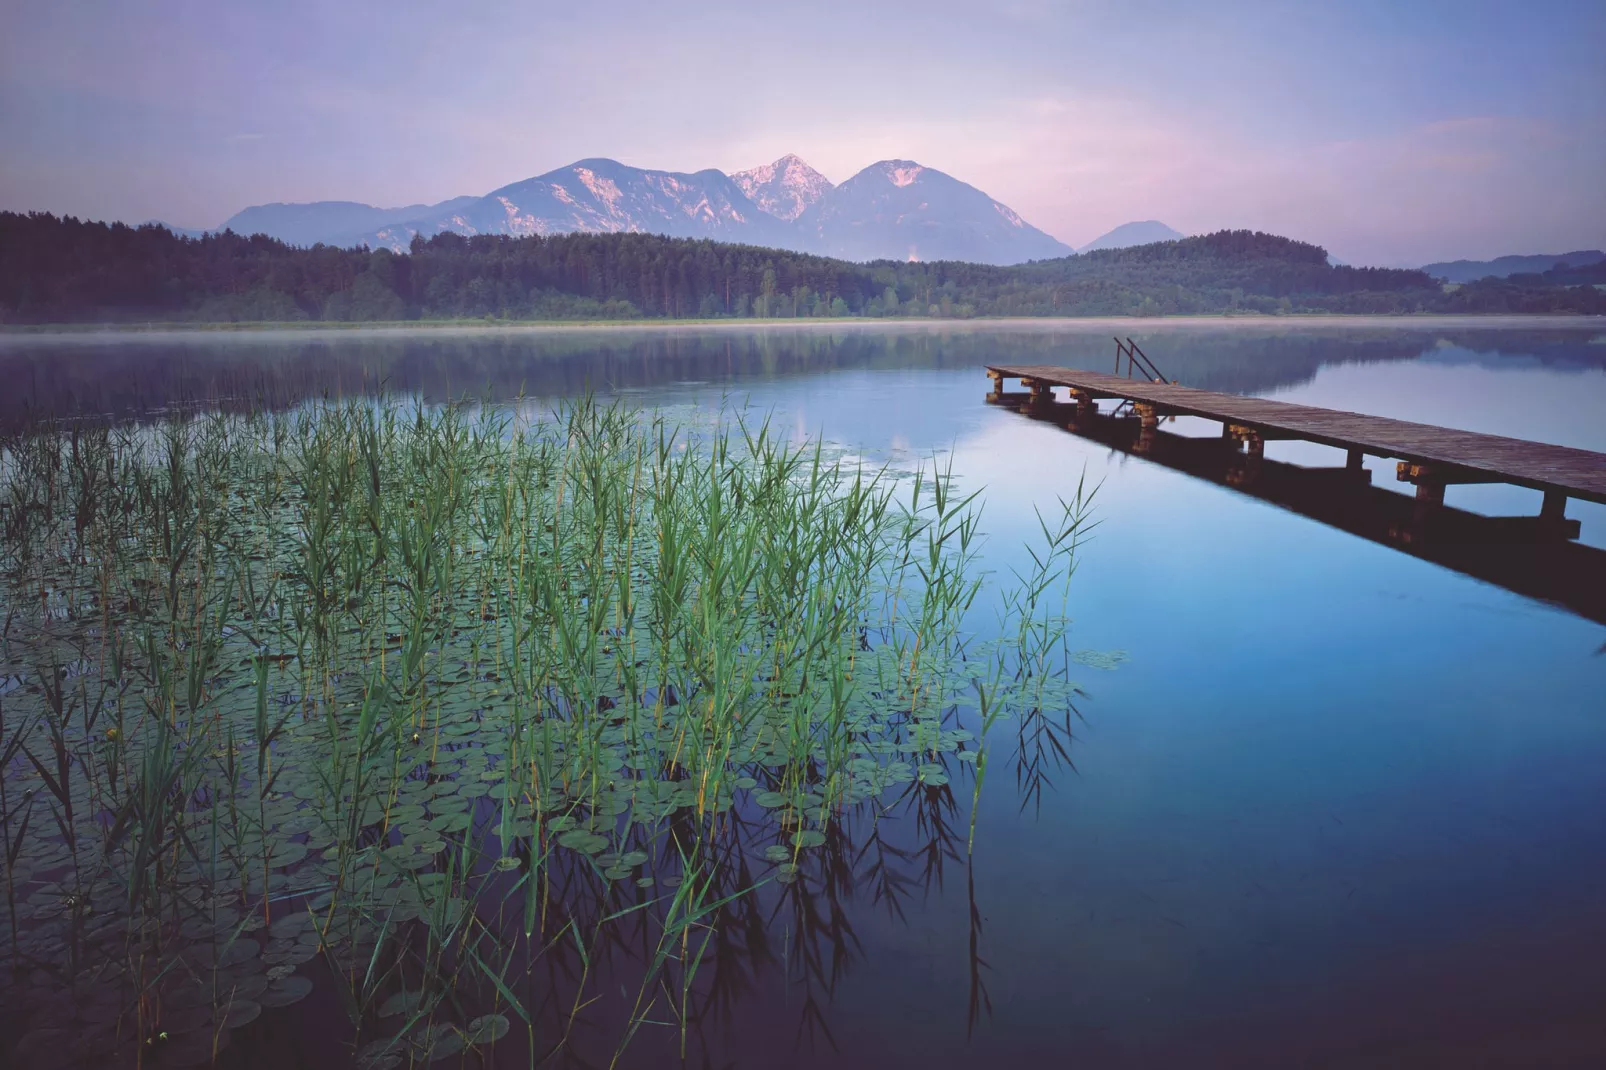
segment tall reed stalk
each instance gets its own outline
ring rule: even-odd
[[[853,827],[887,857],[874,823],[902,799],[939,841],[972,851],[995,723],[1066,702],[1065,595],[1092,492],[1061,504],[1002,604],[999,638],[976,638],[966,623],[983,590],[979,491],[961,492],[950,460],[904,475],[777,432],[768,420],[733,412],[696,426],[582,397],[533,420],[517,409],[330,401],[287,414],[212,415],[113,432],[44,428],[0,442],[5,638],[0,699],[0,811],[11,958],[56,988],[76,992],[86,969],[117,979],[87,1059],[123,1047],[149,1059],[207,1061],[259,1014],[307,994],[297,966],[324,956],[365,1066],[435,1058],[498,1041],[518,1018],[532,1062],[572,1049],[584,1018],[617,997],[614,1063],[652,1023],[671,1023],[683,1054],[747,905],[771,879],[785,897],[843,857]],[[968,833],[957,816],[951,779],[971,778]],[[613,992],[627,942],[635,983]]]

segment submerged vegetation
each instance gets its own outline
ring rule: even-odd
[[[249,1064],[265,1025],[311,994],[350,1023],[316,1058],[373,1067],[446,1062],[620,1064],[651,1034],[664,1051],[699,1049],[750,973],[776,967],[829,986],[852,953],[836,898],[857,883],[896,911],[916,881],[969,861],[995,736],[1009,722],[1024,806],[1064,762],[1074,708],[1064,613],[1071,566],[1089,518],[1085,493],[1045,520],[1028,569],[995,592],[978,566],[979,506],[938,463],[895,473],[732,414],[695,428],[585,399],[553,413],[355,402],[119,428],[76,426],[17,431],[1,443],[0,854],[0,1023],[15,1066]],[[987,1007],[973,905],[971,1015]],[[1003,618],[979,632],[966,624],[986,604]]]

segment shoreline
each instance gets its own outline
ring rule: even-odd
[[[652,334],[700,332],[809,331],[1037,332],[1047,330],[1074,333],[1109,330],[1223,329],[1382,328],[1403,330],[1491,328],[1606,329],[1606,316],[1508,313],[1379,315],[1330,313],[1297,316],[1209,315],[1162,317],[1049,317],[934,319],[927,317],[873,318],[562,321],[399,321],[364,323],[309,322],[220,324],[185,323],[0,325],[0,347],[31,342],[108,342],[134,340],[270,339],[348,337],[395,337],[419,334],[450,336],[495,336],[603,332]]]

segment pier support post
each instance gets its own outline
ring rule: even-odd
[[[1439,485],[1493,483],[1506,482],[1503,476],[1493,472],[1479,470],[1464,466],[1401,461],[1397,465],[1397,479],[1402,482],[1409,482],[1418,484],[1431,483]]]
[[[1357,448],[1352,448],[1347,451],[1346,470],[1353,473],[1358,473],[1364,471],[1364,452]]]
[[[1568,496],[1563,490],[1546,490],[1544,495],[1541,511],[1536,523],[1542,537],[1570,540],[1579,538],[1581,531],[1581,522],[1575,519],[1571,520],[1565,516]]]
[[[1151,451],[1154,445],[1160,420],[1158,411],[1153,404],[1140,402],[1133,405],[1133,411],[1137,415],[1139,424],[1139,433],[1133,447],[1134,453],[1145,454]]]
[[[1027,387],[1030,392],[1028,403],[1031,408],[1042,408],[1052,405],[1054,401],[1052,390],[1052,384],[1045,383],[1038,380],[1022,378],[1022,385]]]
[[[1261,457],[1264,453],[1264,439],[1261,433],[1255,428],[1231,423],[1223,423],[1223,438],[1234,442],[1239,448],[1247,450],[1248,454],[1255,457]]]
[[[1089,393],[1083,390],[1073,388],[1070,392],[1070,400],[1076,404],[1075,416],[1079,420],[1084,420],[1096,414],[1096,402]]]
[[[1248,453],[1238,457],[1230,464],[1225,473],[1225,481],[1228,486],[1247,489],[1259,482],[1264,461],[1262,453]]]
[[[999,400],[1003,394],[1003,374],[993,369],[988,369],[987,373],[992,383],[992,391],[987,400],[994,401]]]
[[[1414,483],[1416,487],[1415,498],[1418,504],[1418,512],[1443,504],[1447,484],[1453,481],[1450,474],[1439,466],[1405,461],[1397,463],[1397,479],[1402,482]]]

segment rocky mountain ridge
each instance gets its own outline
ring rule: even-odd
[[[787,154],[771,164],[732,174],[731,178],[760,209],[770,215],[789,222],[795,220],[833,190],[834,186],[829,180],[794,154]]]
[[[407,249],[415,236],[430,238],[439,233],[529,235],[573,233],[648,233],[740,243],[861,260],[957,260],[1003,265],[1070,255],[1071,248],[1027,223],[1017,213],[979,190],[940,171],[906,160],[881,160],[836,186],[797,156],[789,154],[767,165],[728,175],[713,168],[691,173],[636,168],[607,158],[591,158],[499,188],[482,197],[461,197],[413,212],[343,202],[253,206],[224,224],[240,233],[265,233],[294,244],[366,244],[375,248]],[[367,229],[352,230],[353,219],[372,219]]]
[[[785,223],[760,211],[731,177],[712,169],[691,173],[660,171],[630,167],[609,159],[591,158],[501,188],[446,213],[393,223],[364,236],[366,244],[403,251],[416,234],[428,238],[438,233],[530,235],[637,232],[765,245],[776,244],[786,233]]]

